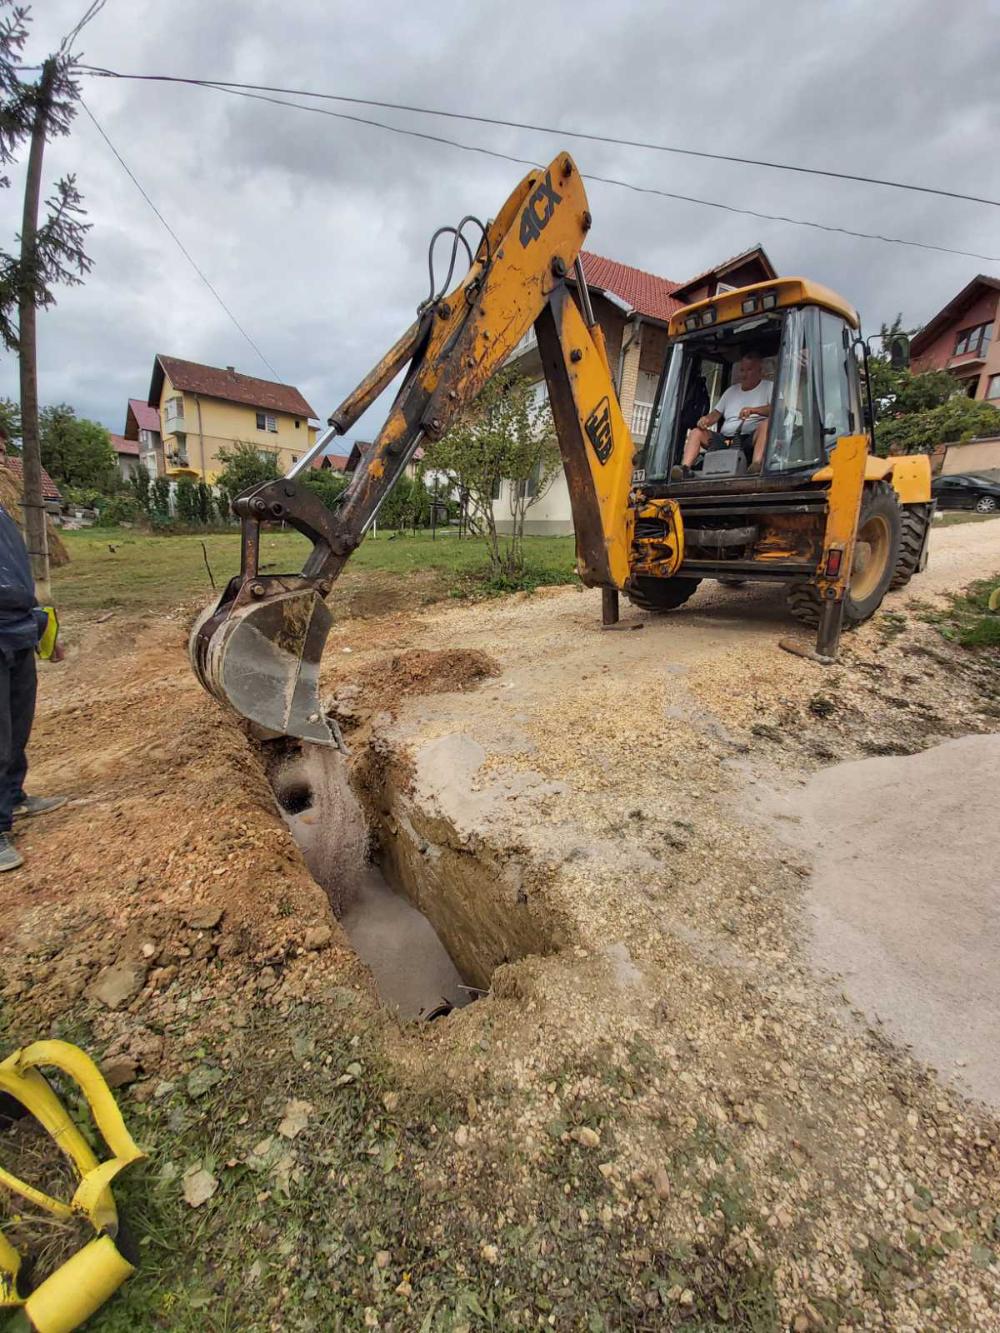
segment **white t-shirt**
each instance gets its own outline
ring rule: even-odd
[[[772,381],[763,378],[755,388],[745,391],[738,384],[733,384],[723,392],[715,405],[715,410],[722,415],[721,432],[726,435],[733,435],[740,431],[745,434],[751,434],[762,420],[761,416],[750,416],[744,421],[740,421],[739,414],[742,408],[765,406],[770,403],[774,386]]]

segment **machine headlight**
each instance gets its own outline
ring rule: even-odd
[[[762,308],[766,310],[771,310],[776,308],[778,303],[778,294],[775,290],[762,294],[761,301]]]
[[[702,326],[710,326],[716,322],[717,313],[715,307],[709,307],[701,313],[700,322]]]
[[[685,328],[689,331],[695,330],[698,326],[698,319],[697,315],[690,315],[685,320]]]
[[[755,296],[746,297],[742,302],[741,309],[744,314],[750,314],[756,311],[758,307],[758,298]]]

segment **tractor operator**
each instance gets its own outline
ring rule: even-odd
[[[736,382],[722,393],[712,411],[700,418],[697,424],[688,432],[682,457],[683,475],[688,476],[701,452],[730,447],[737,443],[743,448],[753,443],[749,471],[760,472],[763,461],[774,383],[764,378],[761,355],[753,351],[747,351],[736,365]],[[712,429],[721,423],[721,430]]]

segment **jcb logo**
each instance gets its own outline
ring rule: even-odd
[[[585,423],[585,431],[598,459],[602,465],[606,463],[613,449],[613,437],[609,399],[606,395],[588,417]]]
[[[538,238],[552,217],[555,207],[560,203],[562,198],[552,186],[551,171],[547,171],[543,182],[539,185],[529,199],[522,214],[519,234],[522,246],[526,248],[529,244]]]

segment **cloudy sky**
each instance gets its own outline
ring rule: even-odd
[[[865,174],[1000,199],[1000,4],[995,0],[758,0],[757,4],[670,0],[507,0],[502,7],[414,0],[207,0],[110,0],[77,43],[87,62],[124,72],[174,74],[326,91]],[[190,87],[85,79],[84,98],[120,153],[280,377],[298,385],[323,419],[405,326],[426,290],[426,243],[434,228],[469,213],[492,216],[524,170],[510,163],[375,128]],[[65,403],[120,432],[127,397],[147,395],[154,352],[271,376],[188,264],[83,113],[70,136],[49,146],[45,179],[74,171],[89,208],[92,274],[82,288],[60,290],[57,307],[40,318],[40,400]],[[901,310],[908,325],[924,321],[979,270],[1000,274],[999,264],[763,221],[595,183],[588,187],[594,221],[591,249],[679,281],[759,241],[782,274],[804,273],[837,289],[861,309],[869,332]],[[919,194],[409,114],[344,107],[348,111],[544,163],[567,146],[585,171],[776,213],[1000,256],[1000,209]],[[36,0],[29,61],[44,57],[81,16],[85,0]],[[5,246],[17,231],[21,177],[15,171],[12,190],[0,195],[0,225]],[[16,366],[0,366],[0,395],[17,396]],[[374,410],[357,431],[374,430]]]

